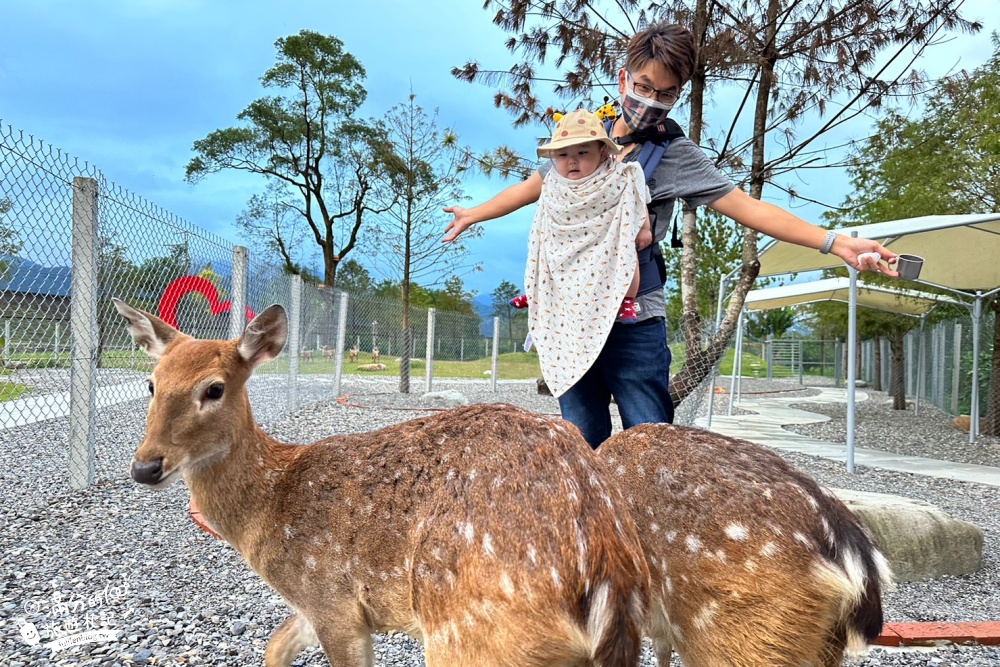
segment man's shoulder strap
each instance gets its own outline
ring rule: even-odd
[[[686,136],[677,122],[669,118],[662,123],[650,128],[615,139],[616,143],[623,145],[634,143],[642,143],[636,159],[642,168],[647,184],[652,178],[655,170],[671,141],[677,138]],[[610,137],[613,121],[607,121],[605,127]]]

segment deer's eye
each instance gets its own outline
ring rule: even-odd
[[[149,393],[152,397],[154,394],[154,387],[153,383],[150,379],[147,383]]]
[[[223,396],[224,390],[224,385],[221,383],[213,383],[207,388],[206,393],[206,398],[214,400],[219,399]]]

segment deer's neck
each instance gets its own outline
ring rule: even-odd
[[[202,515],[213,529],[246,557],[260,544],[265,533],[273,528],[274,521],[272,515],[283,504],[275,497],[291,471],[302,447],[280,443],[264,433],[251,419],[248,425],[234,430],[231,448],[224,457],[188,474],[185,479],[192,497]]]

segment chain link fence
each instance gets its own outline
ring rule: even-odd
[[[344,375],[376,377],[402,391],[433,391],[435,379],[459,377],[492,381],[540,377],[536,355],[524,352],[525,318],[489,318],[411,306],[405,318],[399,301],[311,286],[216,236],[199,229],[112,182],[92,166],[0,123],[0,462],[5,490],[15,497],[37,497],[41,488],[79,488],[121,477],[133,450],[115,450],[109,442],[138,442],[142,436],[150,360],[136,348],[112,305],[112,296],[160,316],[190,335],[202,338],[230,338],[239,335],[246,321],[271,303],[283,304],[290,316],[290,342],[278,359],[257,369],[248,386],[256,416],[265,424],[299,408],[338,397]],[[908,396],[918,394],[949,414],[968,414],[972,399],[972,318],[912,331],[905,339],[905,380]],[[841,341],[780,340],[746,341],[741,361],[741,375],[765,378],[796,378],[805,384],[820,376],[843,382],[847,346]],[[732,351],[708,368],[694,368],[691,377],[702,378],[679,405],[676,422],[692,424],[705,412],[712,375],[732,373]],[[891,356],[885,340],[862,342],[858,377],[888,389]],[[983,316],[979,385],[980,414],[985,412],[991,368],[993,315]],[[687,356],[681,332],[669,332],[674,373],[683,367]]]
[[[250,255],[246,250],[204,231],[111,182],[95,167],[0,122],[0,468],[5,497],[42,500],[47,489],[81,488],[122,477],[133,448],[119,450],[109,443],[141,441],[147,400],[146,377],[154,363],[135,347],[113,305],[112,296],[159,316],[186,333],[201,338],[229,338],[238,335],[248,318],[274,302],[284,305],[290,317],[290,341],[280,358],[257,369],[248,386],[255,414],[263,424],[318,401],[336,399],[344,374],[384,376],[384,381],[418,393],[432,388],[434,377],[471,377],[495,383],[499,377],[538,378],[537,359],[500,337],[498,320],[411,307],[405,319],[399,301],[344,293],[307,284]]]

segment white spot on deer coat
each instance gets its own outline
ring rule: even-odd
[[[493,557],[495,553],[491,537],[489,533],[486,533],[483,538],[483,547],[484,551],[487,555]]]
[[[745,526],[735,523],[728,525],[725,531],[726,535],[731,539],[735,541],[745,541],[748,536],[748,532]]]
[[[500,583],[500,587],[502,591],[509,599],[513,599],[514,597],[515,590],[513,582],[507,572],[505,571],[501,574]]]
[[[561,589],[561,580],[559,576],[558,572],[554,566],[550,570],[551,576],[554,584],[557,589]]]
[[[761,555],[768,558],[773,557],[780,552],[780,547],[773,542],[767,542],[764,546],[760,551]]]
[[[689,535],[686,539],[685,543],[688,551],[692,553],[695,553],[699,551],[701,547],[701,541],[697,537],[693,535]]]
[[[587,632],[591,640],[595,643],[601,641],[612,619],[612,611],[609,607],[609,586],[607,582],[603,582],[597,586],[594,594],[591,600],[591,606],[587,621]]]
[[[308,555],[305,560],[305,564],[308,569],[316,569],[316,564],[317,566],[316,560],[312,555]]]
[[[705,605],[698,613],[693,620],[695,628],[703,631],[708,629],[712,625],[719,606],[715,600]]]

